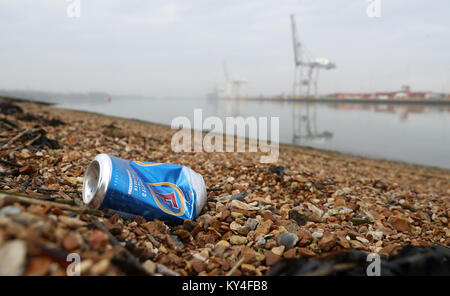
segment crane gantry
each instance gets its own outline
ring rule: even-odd
[[[318,97],[318,81],[320,69],[330,70],[336,68],[336,64],[324,58],[314,58],[302,43],[298,41],[296,24],[295,21],[295,16],[291,13],[292,40],[293,38],[294,59],[295,67],[294,72],[293,91],[292,96],[293,98],[300,97],[312,97],[311,90],[312,86],[314,86],[314,96]]]

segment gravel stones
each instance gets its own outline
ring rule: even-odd
[[[242,236],[234,235],[233,234],[230,238],[230,243],[233,245],[242,245],[247,243],[247,238]]]
[[[303,230],[298,233],[299,240],[298,245],[303,247],[308,245],[312,242],[313,238],[311,232],[310,232],[307,230]]]
[[[108,259],[104,259],[102,260],[101,260],[97,263],[93,265],[90,269],[90,274],[94,276],[98,276],[104,274],[108,269],[110,265],[110,260]]]
[[[295,222],[291,220],[287,220],[289,221],[282,221],[287,223],[288,224],[282,223],[282,225],[287,232],[289,232],[297,234],[301,231],[301,227]]]
[[[318,231],[312,233],[312,237],[316,239],[319,239],[323,237],[323,233],[321,232],[316,232]]]
[[[61,223],[71,228],[77,228],[82,227],[87,225],[87,223],[79,219],[66,216],[59,216],[59,218],[58,218]]]
[[[308,209],[313,213],[313,217],[317,218],[315,219],[319,219],[323,216],[324,212],[324,211],[320,209],[316,206],[312,204],[308,204]]]
[[[280,256],[276,254],[271,251],[266,251],[265,253],[264,251],[265,260],[265,264],[268,266],[270,266],[277,262],[277,261],[281,259],[281,257]]]
[[[400,217],[392,216],[390,216],[388,221],[392,227],[398,231],[405,232],[409,232],[410,230],[410,226],[408,220]]]
[[[229,226],[232,231],[241,235],[247,235],[250,230],[250,227],[247,225],[241,225],[234,221]]]
[[[142,264],[144,265],[142,265],[145,270],[150,274],[148,275],[154,275],[156,270],[156,265],[153,261],[149,260],[147,260]]]
[[[256,267],[250,264],[242,264],[241,267],[241,271],[246,275],[251,275],[255,273],[256,271]]]
[[[0,218],[3,217],[13,216],[18,214],[21,213],[22,209],[21,207],[14,206],[10,205],[12,206],[6,206],[0,209]]]
[[[304,225],[307,223],[308,219],[308,218],[306,215],[302,214],[295,210],[291,210],[290,212],[289,210],[289,219],[291,219],[295,221],[298,225]]]
[[[105,249],[109,241],[108,236],[103,232],[99,230],[96,229],[92,231],[92,232],[90,235],[89,242],[90,246],[95,249],[101,249],[99,250]]]
[[[187,219],[183,221],[183,228],[188,231],[191,232],[193,231],[198,224],[198,222],[193,221],[189,219]]]
[[[52,262],[52,258],[45,256],[37,256],[31,260],[27,267],[25,274],[27,276],[44,276],[48,274],[50,270]]]
[[[300,257],[308,258],[312,258],[312,257],[316,256],[316,253],[313,251],[309,249],[305,248],[298,248],[298,250],[297,250]]]
[[[193,259],[190,263],[192,267],[195,272],[200,273],[206,269],[206,265],[203,261],[196,259],[194,261]]]
[[[246,213],[249,211],[255,211],[259,210],[259,208],[246,203],[239,200],[232,200],[231,203],[231,208],[236,210],[243,210],[245,214]]]
[[[326,232],[323,235],[323,236],[319,241],[318,245],[320,249],[324,251],[328,251],[332,249],[336,243],[336,236],[334,233]]]
[[[260,236],[258,240],[257,240],[255,244],[257,247],[261,247],[265,245],[266,243],[266,239],[262,236]]]
[[[271,249],[271,253],[272,252],[277,255],[280,256],[282,255],[285,249],[285,246],[281,245],[283,246],[274,247]]]
[[[74,234],[70,233],[67,233],[63,239],[62,244],[65,250],[69,252],[71,252],[75,250],[80,246],[80,242],[78,238]]]
[[[244,262],[249,263],[253,263],[263,261],[265,258],[266,257],[262,254],[256,251],[250,247],[244,246],[241,250],[241,256],[244,258]]]
[[[234,200],[245,201],[245,197],[247,196],[247,191],[243,191],[237,194],[233,195],[231,199]]]
[[[268,233],[269,233],[270,230],[273,223],[271,220],[267,220],[258,225],[255,231],[257,235],[264,235]]]
[[[278,243],[278,244],[283,246],[287,249],[293,248],[297,243],[299,241],[299,237],[296,234],[292,233],[287,232],[279,234],[276,240]]]
[[[296,251],[297,250],[293,248],[291,249],[290,249],[284,252],[283,257],[287,259],[292,259],[297,257]]]
[[[163,275],[168,276],[180,276],[180,273],[177,272],[170,269],[164,265],[160,264],[157,264],[157,272]]]
[[[26,243],[22,240],[12,240],[2,245],[0,249],[0,276],[18,276],[23,274],[25,268],[27,249]]]
[[[366,237],[370,240],[375,241],[379,241],[383,239],[383,232],[381,231],[368,231]]]
[[[258,226],[260,222],[257,220],[252,218],[248,218],[246,222],[246,225],[248,225],[250,229],[251,230],[255,230],[257,226]]]

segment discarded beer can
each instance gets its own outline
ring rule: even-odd
[[[206,187],[202,176],[186,166],[170,164],[136,161],[130,161],[104,154],[99,154],[91,161],[86,170],[83,183],[83,202],[89,207],[97,209],[109,209],[141,216],[147,219],[158,219],[166,221],[178,222],[188,219],[195,219],[200,213],[206,202]]]

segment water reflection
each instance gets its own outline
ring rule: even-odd
[[[319,131],[317,127],[317,104],[310,104],[292,103],[292,116],[293,130],[292,143],[294,145],[301,145],[304,140],[311,142],[322,143],[329,140],[333,137],[333,133],[328,131]]]
[[[398,114],[402,122],[406,122],[409,115],[414,114],[425,114],[431,112],[450,112],[450,106],[423,105],[405,105],[383,104],[354,104],[341,103],[337,104],[330,104],[329,106],[338,110],[361,110],[372,111],[378,113]]]
[[[238,99],[234,98],[228,98],[224,99],[226,107],[225,110],[225,117],[236,117],[243,116],[240,111],[240,106],[242,101]],[[220,114],[219,109],[216,109],[216,113],[213,115],[218,116],[220,116],[221,112]],[[218,105],[215,106],[218,108]]]

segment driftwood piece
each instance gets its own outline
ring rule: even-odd
[[[45,200],[39,197],[28,196],[22,195],[13,194],[5,192],[0,192],[0,207],[6,204],[14,203],[14,202],[30,204],[53,207],[58,208],[62,210],[67,210],[76,212],[80,213],[84,213],[98,216],[102,216],[103,213],[100,211],[92,209],[79,207],[73,205],[68,201],[60,199],[60,200],[55,199],[55,201],[51,201]]]
[[[235,264],[231,269],[226,275],[227,276],[232,276],[233,274],[240,266],[244,261],[244,257],[242,257],[239,261],[235,263]]]
[[[3,148],[7,148],[17,140],[23,136],[27,133],[31,132],[33,131],[29,129],[25,129],[25,130],[21,132],[12,138],[6,143],[1,147]]]
[[[2,122],[2,123],[7,125],[11,127],[11,128],[18,129],[18,126],[16,124],[5,118],[0,118],[0,122]]]

